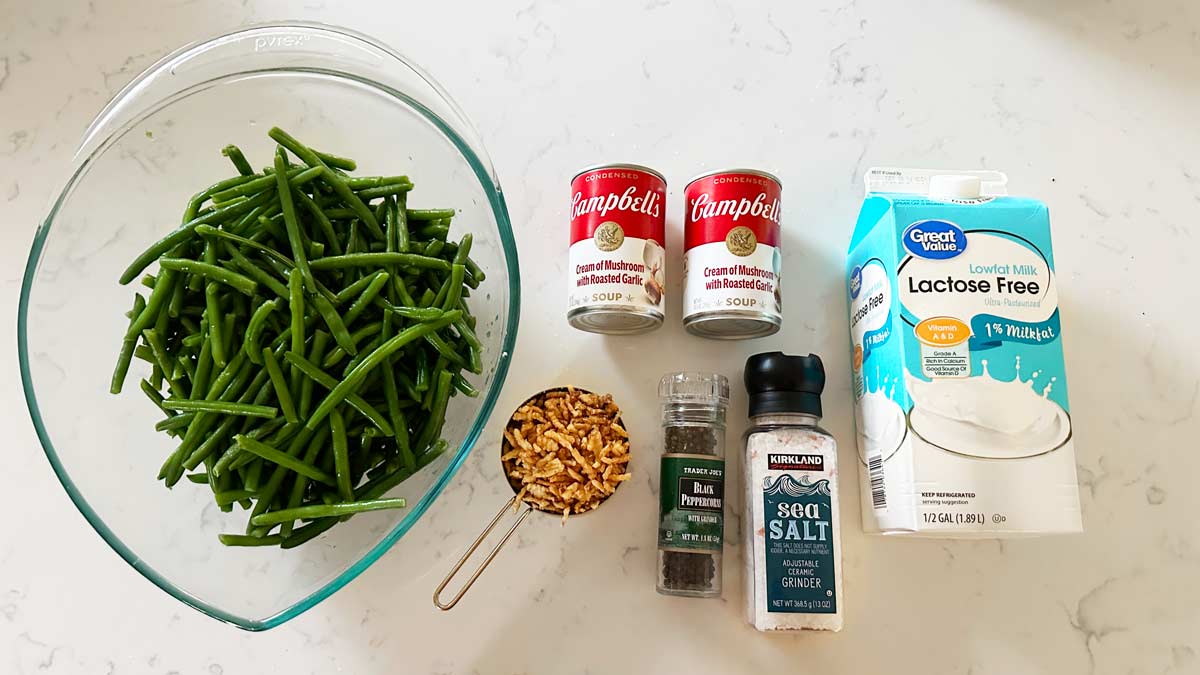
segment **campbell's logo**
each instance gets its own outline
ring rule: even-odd
[[[701,193],[694,198],[691,203],[691,218],[693,222],[721,216],[728,216],[735,222],[744,216],[748,216],[765,219],[777,224],[779,223],[780,202],[778,198],[768,198],[766,192],[761,192],[752,200],[746,197],[730,199],[715,199],[708,193]]]
[[[659,193],[649,189],[639,192],[637,186],[631,186],[620,193],[615,192],[585,197],[582,191],[574,192],[572,206],[572,220],[584,215],[596,214],[603,218],[610,212],[615,211],[646,214],[651,217],[659,217],[662,207],[662,203]]]
[[[948,259],[960,254],[967,248],[967,239],[963,230],[952,222],[938,220],[927,220],[914,223],[905,230],[903,236],[903,245],[911,253],[916,256],[929,259]]]

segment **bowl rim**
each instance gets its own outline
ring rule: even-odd
[[[19,368],[25,401],[39,440],[53,470],[74,505],[105,542],[136,571],[176,599],[213,618],[249,631],[261,631],[276,627],[305,612],[349,583],[377,561],[420,519],[453,478],[483,432],[497,402],[509,368],[515,344],[520,313],[520,278],[516,243],[506,203],[489,156],[472,124],[459,106],[430,74],[384,42],[354,30],[325,23],[298,21],[256,23],[223,32],[185,44],[155,62],[130,81],[104,106],[89,126],[74,159],[72,171],[36,231],[22,279],[18,305],[17,334]],[[417,110],[448,138],[465,159],[482,185],[495,218],[508,276],[509,303],[493,379],[468,432],[440,475],[406,516],[349,567],[305,597],[274,614],[262,619],[243,617],[210,604],[184,590],[149,565],[127,546],[96,512],[73,481],[53,445],[38,404],[29,362],[28,313],[32,286],[54,218],[95,157],[107,150],[107,139],[94,147],[86,157],[80,157],[100,122],[143,81],[157,75],[184,56],[235,36],[282,29],[312,31],[363,44],[368,48],[381,51],[422,78],[454,113],[478,146],[478,155],[469,142],[436,114],[407,95],[379,82],[369,83]],[[254,71],[254,67],[239,67],[228,75]],[[342,74],[363,82],[361,75]],[[119,135],[128,123],[113,133]]]

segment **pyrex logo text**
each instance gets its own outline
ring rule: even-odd
[[[914,223],[905,230],[902,238],[904,247],[915,256],[930,259],[948,259],[961,254],[967,246],[967,237],[961,228],[951,222],[938,220],[927,220]]]

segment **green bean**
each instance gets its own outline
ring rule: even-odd
[[[401,409],[394,365],[395,355],[386,358],[381,369],[384,388],[385,398],[397,448],[405,465],[411,467],[415,465],[415,459],[412,454],[407,431],[407,421]],[[381,330],[381,338],[391,338],[391,327],[390,317],[385,316]],[[348,499],[354,498],[352,494]]]
[[[133,356],[147,362],[154,366],[157,366],[157,361],[154,356],[152,351],[148,345],[140,344],[134,349]]]
[[[327,166],[348,171],[354,171],[357,167],[355,160],[338,156],[315,150],[313,150],[314,154],[322,160]]]
[[[233,245],[229,242],[225,242],[225,249],[230,255],[233,260],[233,264],[244,273],[251,278],[267,287],[278,296],[286,300],[290,297],[287,287],[268,272],[254,264]]]
[[[338,305],[343,303],[351,298],[357,298],[366,287],[370,284],[375,275],[365,276],[352,283],[344,288],[336,294],[332,304]]]
[[[195,194],[190,198],[186,207],[184,213],[181,223],[185,224],[196,218],[199,214],[202,206],[215,193],[246,182],[252,178],[240,175],[222,180]]]
[[[417,302],[418,307],[425,308],[432,306],[435,302],[437,294],[431,288],[426,288],[420,299]]]
[[[289,352],[284,355],[286,360],[314,381],[332,391],[339,385],[337,380],[294,352]],[[386,418],[360,396],[353,393],[348,393],[342,397],[348,403],[366,417],[389,437],[394,433]],[[320,423],[316,422],[310,428],[306,422],[306,428],[312,429]]]
[[[405,395],[412,399],[407,403],[418,402],[421,400],[421,395],[416,390],[414,382],[406,373],[398,371],[394,373],[396,382],[399,387],[403,389]]]
[[[331,256],[312,261],[311,266],[313,270],[324,270],[341,269],[355,267],[372,267],[390,265],[397,265],[444,271],[449,271],[451,266],[447,261],[441,259],[413,253],[400,253],[379,252],[375,253],[349,253],[339,256]]]
[[[209,478],[207,473],[189,473],[184,476],[191,482],[197,484],[209,484]]]
[[[410,470],[404,467],[400,467],[378,477],[356,489],[356,497],[359,501],[379,499],[418,470],[426,466],[443,453],[449,446],[443,440],[433,445],[430,449],[417,458],[415,469]]]
[[[289,468],[277,464],[274,469],[266,484],[259,489],[259,496],[251,512],[252,516],[265,512],[272,504],[284,480],[290,472]],[[313,434],[311,430],[301,427],[300,431],[290,440],[286,454],[291,457],[296,457],[312,438]],[[248,529],[253,526],[248,525]]]
[[[268,461],[315,481],[334,487],[336,486],[335,479],[320,469],[275,448],[242,434],[238,434],[233,438],[242,450],[259,456]],[[262,523],[255,523],[252,517],[251,522],[257,526]]]
[[[269,535],[258,537],[249,535],[222,533],[218,535],[219,542],[227,546],[238,547],[276,546],[283,543],[284,539],[279,535]]]
[[[159,260],[161,267],[168,270],[174,270],[182,273],[199,275],[213,281],[227,285],[247,295],[252,295],[257,287],[257,282],[245,276],[218,266],[190,259],[176,258],[163,258]]]
[[[256,496],[261,482],[262,473],[267,463],[259,458],[256,458],[244,465],[242,475],[243,481],[243,485],[254,494],[251,496]],[[242,505],[248,510],[252,506]]]
[[[231,144],[226,146],[222,150],[222,155],[229,158],[239,173],[244,176],[252,176],[255,172],[244,156],[242,152],[237,146]]]
[[[317,223],[326,241],[334,255],[341,255],[343,251],[331,222],[319,205],[303,191],[298,191],[293,195],[306,209]]]
[[[311,410],[314,380],[309,377],[305,377],[301,383],[300,410],[300,416],[306,418]],[[314,335],[312,347],[310,355],[312,362],[320,362],[324,356],[325,350],[328,344],[329,334],[323,331],[318,330]]]
[[[239,185],[213,194],[212,199],[214,203],[219,204],[225,203],[242,196],[249,196],[273,189],[278,189],[278,181],[274,171],[265,175],[256,177]],[[290,185],[297,187],[318,178],[321,174],[320,170],[311,169],[289,168],[284,174]]]
[[[262,193],[246,201],[228,205],[191,220],[153,244],[135,259],[120,276],[120,284],[127,284],[135,278],[150,264],[182,243],[187,242],[195,236],[194,230],[198,225],[224,222],[234,217],[241,215],[270,200],[274,196],[269,193]]]
[[[162,408],[162,402],[164,398],[157,388],[156,388],[144,379],[140,381],[140,387],[144,394],[158,407],[165,413],[170,414],[165,408]]]
[[[456,213],[455,209],[406,209],[406,218],[411,221],[427,221],[453,218]]]
[[[308,464],[316,463],[326,444],[326,438],[330,433],[325,429],[321,429],[312,439],[302,461]],[[291,493],[283,508],[294,508],[301,505],[310,480],[306,477],[298,474],[294,481]],[[294,526],[294,520],[286,520],[280,526],[280,535],[286,537],[292,533]]]
[[[248,365],[244,352],[238,350],[209,386],[208,392],[204,399],[209,400],[218,400],[235,379],[244,365]]]
[[[428,241],[424,248],[424,255],[428,257],[437,257],[441,256],[445,247],[445,242],[441,239],[435,239]]]
[[[401,208],[395,198],[387,198],[385,202],[386,242],[385,251],[390,252],[408,252],[408,234],[406,224],[401,222]]]
[[[359,198],[367,201],[379,198],[405,193],[413,189],[412,183],[395,183],[388,185],[383,185],[378,187],[362,189],[356,193]]]
[[[111,394],[120,394],[137,345],[139,333],[135,332],[130,336],[128,328],[126,334],[122,341],[122,348],[118,358],[118,362],[111,379],[110,390]],[[146,302],[141,294],[135,294],[133,306],[130,313],[131,317],[129,327],[132,328],[138,321],[146,306]]]
[[[196,233],[206,238],[221,238],[233,243],[258,250],[280,261],[290,268],[297,265],[293,260],[275,249],[252,239],[207,225],[201,225],[196,228]]]
[[[465,266],[456,262],[451,268],[451,273],[448,279],[448,291],[445,299],[441,305],[443,309],[448,310],[456,308],[461,297],[465,272]]]
[[[305,305],[302,285],[303,283],[301,273],[294,268],[289,276],[289,305],[291,317],[291,349],[295,352],[302,353],[304,349],[305,337],[304,333],[305,323]]]
[[[189,412],[172,416],[156,423],[154,428],[158,431],[166,431],[184,428],[192,422],[197,413],[193,412]]]
[[[417,392],[425,392],[430,386],[430,366],[427,352],[423,350],[419,350],[416,354],[415,360],[416,370],[416,378],[414,387]]]
[[[307,428],[315,428],[333,408],[347,398],[358,387],[369,372],[390,355],[408,343],[428,335],[448,325],[462,315],[457,311],[447,313],[442,319],[434,322],[419,324],[406,329],[379,346],[338,383],[315,410],[306,423]]]
[[[423,338],[436,349],[438,353],[450,363],[462,367],[467,367],[467,361],[454,351],[454,350],[441,336],[436,333],[428,333]]]
[[[313,298],[313,304],[329,328],[329,332],[333,334],[333,338],[344,351],[350,354],[358,353],[353,340],[350,339],[350,331],[346,329],[346,324],[328,300],[318,295]]]
[[[449,226],[440,224],[431,223],[418,230],[417,233],[422,239],[428,239],[440,241],[439,251],[445,247],[445,241],[449,233]]]
[[[124,336],[125,340],[134,339],[152,326],[164,309],[173,293],[173,287],[177,280],[177,274],[170,270],[162,270],[160,274],[155,288],[151,291],[142,310],[137,315],[136,320],[131,321]]]
[[[216,366],[223,368],[227,365],[224,322],[224,313],[221,307],[219,295],[219,286],[214,282],[210,282],[205,286],[204,291],[206,306],[205,317],[208,327],[208,343],[213,361]]]
[[[262,361],[265,365],[270,380],[275,390],[279,406],[286,420],[290,423],[296,423],[300,421],[295,408],[282,371],[271,347],[263,347],[260,353]]]
[[[449,363],[445,356],[439,354],[434,364],[431,369],[431,383],[428,389],[424,392],[420,406],[427,411],[432,409],[434,400],[437,393],[437,380],[441,373],[447,369]]]
[[[474,387],[464,378],[459,374],[455,374],[453,377],[453,385],[455,389],[467,396],[473,398],[478,396],[480,392]]]
[[[343,375],[349,372],[361,362],[363,361],[368,354],[382,344],[382,338],[377,335],[371,339],[359,350],[358,354],[351,358],[343,368]]]
[[[269,418],[273,418],[279,413],[276,407],[229,402],[166,398],[163,403],[163,408],[184,412],[209,412],[227,415],[241,415]]]
[[[335,463],[335,474],[338,490],[343,500],[348,501],[353,501],[353,487],[350,481],[350,473],[349,456],[344,418],[338,410],[334,408],[329,415],[331,428],[333,452]]]
[[[364,512],[402,508],[407,507],[404,499],[396,499],[379,499],[366,501],[346,502],[327,505],[315,505],[275,511],[256,516],[251,519],[252,524],[259,526],[267,526],[284,522],[288,520],[305,519],[332,518]]]
[[[177,379],[172,376],[173,369],[167,369],[171,361],[170,357],[158,334],[152,328],[143,332],[143,337],[146,343],[150,347],[163,374],[163,378],[173,396],[182,398],[186,397],[187,393]]]
[[[438,319],[445,313],[442,309],[434,308],[419,308],[390,305],[386,309],[397,316],[418,321],[430,321]]]
[[[444,420],[446,408],[452,387],[452,374],[448,371],[441,371],[438,376],[433,402],[425,428],[416,441],[415,447],[422,449],[432,443],[439,437]]]
[[[298,220],[296,216],[291,187],[287,180],[284,162],[285,158],[282,146],[275,154],[275,164],[278,193],[282,207],[282,211],[288,240],[296,267],[300,272],[306,288],[311,292],[315,292],[315,282],[308,264],[307,255]]]
[[[340,521],[333,518],[327,518],[310,523],[297,529],[288,537],[284,538],[280,546],[283,549],[289,549],[297,547],[311,540],[330,529]]]
[[[403,184],[412,185],[411,179],[405,175],[394,175],[396,176],[345,177],[345,181],[352,190],[358,191],[366,189],[390,185]]]
[[[372,212],[341,177],[327,166],[314,151],[294,138],[278,127],[274,127],[267,133],[270,137],[295,155],[302,161],[312,167],[324,167],[323,179],[348,206],[355,211],[356,215],[365,222],[375,238],[382,239],[383,234]]]
[[[359,297],[349,308],[342,318],[345,325],[350,325],[363,313],[383,289],[391,276],[385,271],[381,270],[373,275],[370,282]]]
[[[263,303],[255,310],[247,324],[243,341],[243,348],[251,362],[259,366],[263,364],[261,341],[261,336],[268,318],[276,308],[278,303],[274,300],[270,300]],[[266,351],[271,352],[268,347]]]
[[[277,181],[274,175],[255,175],[254,178],[239,185],[212,194],[211,197],[214,204],[223,204],[239,197],[253,196],[277,189]],[[292,169],[293,174],[298,174],[300,169]]]
[[[479,284],[485,280],[485,274],[479,267],[476,262],[469,257],[467,257],[464,263],[468,274],[468,283],[472,288],[476,288]],[[476,282],[473,284],[469,283],[472,279]]]
[[[382,325],[382,322],[375,322],[361,327],[351,334],[351,341],[357,345],[365,338],[373,336],[379,333]],[[325,368],[331,368],[347,356],[346,352],[339,347],[337,347],[324,357],[322,365]]]

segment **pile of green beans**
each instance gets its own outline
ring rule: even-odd
[[[228,513],[236,504],[250,513],[245,533],[221,534],[220,541],[228,546],[299,546],[358,512],[404,507],[404,500],[384,498],[390,490],[448,449],[441,434],[450,397],[479,395],[465,375],[482,373],[481,348],[467,300],[485,276],[470,256],[472,234],[448,240],[453,209],[409,209],[407,203],[413,185],[407,176],[351,177],[355,161],[314,150],[277,127],[268,134],[278,144],[272,165],[256,173],[237,146],[223,148],[238,174],[197,193],[187,203],[180,226],[138,256],[120,276],[122,285],[140,278],[148,293],[136,293],[109,390],[120,394],[134,357],[149,363],[149,373],[139,387],[165,415],[155,429],[176,439],[157,476],[170,488],[183,479],[209,487],[218,506]],[[156,262],[157,272],[143,275]]]

